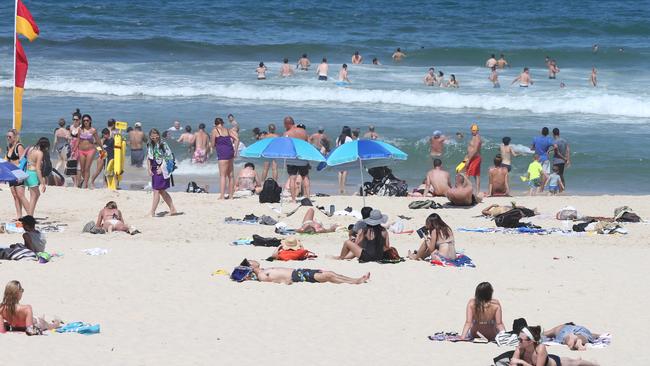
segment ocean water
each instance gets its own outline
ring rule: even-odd
[[[315,8],[313,2],[193,1],[58,1],[26,1],[42,32],[34,43],[23,41],[30,65],[24,100],[24,139],[31,142],[41,135],[50,136],[60,116],[68,120],[75,107],[93,116],[96,125],[102,126],[108,118],[144,123],[145,128],[167,128],[176,119],[196,127],[201,121],[210,127],[215,117],[234,113],[242,127],[242,141],[252,143],[252,127],[266,128],[268,122],[281,126],[282,117],[290,115],[313,131],[320,125],[334,139],[344,124],[364,130],[374,124],[382,138],[409,153],[409,161],[394,166],[395,174],[416,186],[430,167],[427,139],[436,128],[451,136],[460,130],[469,136],[469,125],[477,121],[485,140],[483,156],[484,188],[486,172],[503,136],[510,136],[514,144],[529,146],[542,127],[558,127],[571,146],[573,166],[566,172],[569,192],[580,194],[624,193],[647,194],[650,186],[650,5],[647,1],[519,2],[403,2],[375,1],[366,3],[335,1]],[[1,22],[0,31],[0,125],[7,129],[11,125],[12,22]],[[285,79],[278,76],[282,58],[288,57],[292,63],[305,52],[315,65],[323,56],[329,58],[331,82],[317,82],[313,69]],[[216,163],[196,167],[183,161],[177,175],[180,181],[191,179],[214,186],[217,176]],[[425,87],[421,81],[429,66],[456,76],[461,86],[458,90]],[[492,89],[484,63],[490,53],[504,53],[513,67],[500,72],[501,89]],[[365,57],[366,65],[349,65],[350,86],[338,88],[333,80],[343,62],[349,63],[355,49]],[[443,162],[451,169],[463,158],[466,141],[449,143]],[[515,158],[512,186],[517,193],[526,189],[516,176],[525,174],[531,156]],[[524,89],[509,84],[524,66],[530,67],[535,86]],[[314,173],[317,190],[329,190],[336,181],[333,173]],[[543,57],[555,58],[561,70],[556,80],[548,80]],[[257,81],[254,69],[261,60],[269,67],[268,81]],[[398,64],[389,59],[397,46],[409,56]],[[591,88],[587,82],[593,65],[598,69],[598,88]],[[12,14],[13,2],[0,3],[0,14]],[[359,173],[352,171],[348,181],[353,192]],[[185,149],[175,146],[179,157],[185,159]],[[380,60],[381,66],[368,65],[374,56]],[[133,181],[147,178],[133,172]],[[599,44],[598,52],[591,51],[594,44]]]

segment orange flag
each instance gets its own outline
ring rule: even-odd
[[[14,107],[14,120],[13,125],[16,130],[20,131],[22,127],[22,103],[24,86],[28,68],[28,62],[23,48],[18,38],[19,33],[32,41],[39,36],[39,29],[30,13],[21,0],[17,0],[16,4],[15,55],[15,65],[14,76],[15,82],[13,103]]]

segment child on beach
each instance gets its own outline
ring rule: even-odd
[[[529,189],[529,196],[535,195],[541,186],[541,182],[543,170],[542,166],[539,162],[539,155],[534,153],[533,160],[528,167],[527,176],[525,177],[525,181],[528,181]]]
[[[23,226],[24,231],[23,238],[25,247],[34,252],[35,253],[43,252],[45,250],[46,240],[43,234],[35,228],[36,222],[35,217],[27,215],[19,219]]]
[[[559,166],[553,166],[553,171],[550,175],[546,183],[549,195],[555,195],[561,192],[565,189],[560,177],[559,172]]]

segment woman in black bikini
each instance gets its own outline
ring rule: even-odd
[[[597,366],[597,364],[589,361],[578,359],[573,359],[550,354],[547,353],[546,345],[540,342],[541,327],[537,326],[530,326],[523,328],[519,335],[519,343],[510,362],[510,365],[537,366]]]
[[[477,285],[474,298],[470,299],[467,305],[466,312],[466,320],[461,335],[465,339],[471,339],[482,336],[491,341],[495,340],[496,336],[499,332],[505,331],[505,327],[502,320],[502,308],[500,302],[492,297],[493,293],[493,286],[488,282],[483,282]]]
[[[9,129],[6,135],[7,145],[5,156],[5,160],[6,160],[18,166],[21,159],[25,153],[25,147],[21,144],[17,130],[13,129]],[[29,210],[30,204],[25,195],[25,188],[23,182],[17,182],[13,183],[10,183],[10,189],[13,197],[16,210],[16,220],[23,216],[22,211],[24,207],[25,211]]]

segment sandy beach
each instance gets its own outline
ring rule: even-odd
[[[644,223],[624,225],[630,234],[569,236],[457,232],[458,227],[494,227],[491,221],[476,217],[487,203],[508,203],[512,198],[493,199],[470,209],[436,209],[455,231],[456,245],[475,261],[477,268],[439,268],[424,262],[407,261],[396,265],[333,260],[346,236],[345,232],[298,236],[305,246],[320,256],[307,262],[270,263],[262,261],[262,265],[329,269],[355,277],[371,271],[371,280],[364,285],[236,283],[221,275],[210,275],[219,268],[229,271],[244,258],[264,260],[273,249],[229,244],[234,240],[257,234],[274,237],[273,226],[224,224],[225,216],[242,217],[246,214],[279,216],[254,198],[219,202],[214,194],[171,193],[182,216],[153,218],[146,216],[152,193],[137,191],[82,190],[50,187],[37,206],[37,216],[69,225],[63,233],[49,233],[47,250],[65,255],[46,264],[0,261],[0,284],[17,278],[26,290],[22,302],[33,305],[36,315],[59,316],[65,321],[82,321],[101,324],[100,335],[52,334],[42,337],[27,337],[22,333],[2,336],[3,363],[7,365],[61,364],[66,365],[180,365],[237,364],[394,365],[435,364],[488,365],[494,356],[509,349],[490,344],[432,342],[426,337],[440,330],[460,332],[465,318],[465,307],[478,282],[491,281],[504,310],[504,322],[510,330],[513,319],[521,317],[547,328],[572,320],[597,332],[611,332],[614,342],[607,348],[574,353],[561,346],[550,347],[552,353],[596,361],[603,365],[646,364],[646,357],[639,351],[649,317],[643,309],[649,298],[642,283],[650,254],[650,226]],[[558,209],[571,204],[583,215],[612,216],[616,206],[629,205],[643,218],[650,217],[648,196],[594,196],[550,197],[515,197],[516,203],[538,209],[542,213],[531,221],[545,228],[562,227],[562,222],[551,218]],[[110,200],[115,200],[128,222],[143,231],[134,237],[123,233],[101,235],[81,234],[81,229]],[[418,229],[432,210],[409,210],[409,198],[368,197],[368,204],[388,214],[391,222],[399,214],[414,217],[406,223],[406,229]],[[316,197],[316,205],[361,208],[360,197]],[[416,234],[389,237],[402,256],[420,244]],[[10,193],[2,187],[0,212],[5,221],[14,215]],[[318,220],[345,225],[355,221],[351,217],[319,215]],[[306,209],[302,207],[294,216],[279,218],[291,227],[298,226]],[[20,234],[0,234],[0,244],[21,242]],[[110,250],[103,256],[87,256],[82,249],[99,247]],[[296,206],[284,203],[285,212]]]

